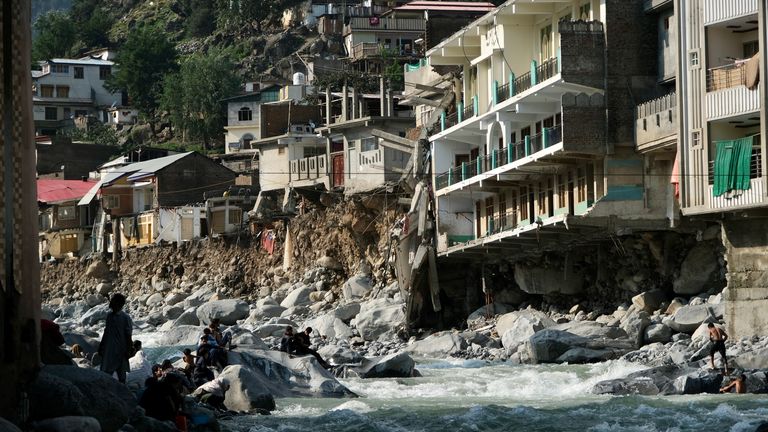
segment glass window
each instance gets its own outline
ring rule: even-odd
[[[366,152],[364,151],[376,150],[378,147],[377,143],[377,139],[374,137],[369,137],[361,139],[361,151]]]
[[[41,97],[53,97],[54,93],[54,86],[52,85],[41,85],[40,90],[41,88]]]
[[[99,75],[99,76],[101,80],[106,80],[110,75],[111,77],[111,66],[100,66]]]
[[[252,111],[250,108],[246,107],[242,107],[238,112],[238,121],[252,121]]]
[[[58,109],[55,107],[46,107],[45,110],[45,120],[58,120]]]
[[[69,96],[69,86],[64,86],[58,85],[60,86],[56,86],[56,97],[59,98],[68,98]]]
[[[57,211],[57,215],[59,220],[74,220],[76,215],[74,206],[60,206]]]
[[[84,68],[80,66],[76,66],[75,68],[74,66],[74,78],[77,79],[84,79]]]
[[[53,73],[62,74],[66,74],[70,71],[68,65],[53,64],[51,69]]]
[[[579,7],[579,19],[582,20],[586,21],[590,20],[591,6],[590,2],[587,2]]]

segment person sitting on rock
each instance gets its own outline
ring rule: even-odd
[[[133,323],[130,317],[122,310],[126,303],[126,299],[124,295],[117,293],[111,297],[109,304],[111,311],[107,316],[105,329],[98,349],[101,359],[100,370],[110,375],[117,374],[119,382],[125,383],[127,373],[130,367],[128,361],[133,351],[132,334]]]
[[[719,352],[724,366],[724,373],[728,375],[728,366],[726,354],[725,341],[729,338],[725,331],[716,326],[712,323],[708,324],[709,337],[712,344],[710,351],[711,368],[715,370],[714,356],[716,352]]]
[[[219,377],[198,387],[192,394],[193,396],[197,397],[199,401],[207,404],[216,409],[223,410],[227,410],[224,404],[226,393],[230,387],[229,381],[225,378]]]
[[[736,394],[741,394],[746,393],[746,377],[743,373],[739,377],[733,380],[727,385],[720,389],[720,393],[731,393],[734,389]]]
[[[292,326],[287,326],[285,330],[284,334],[280,342],[280,351],[292,354],[295,352],[293,339],[295,337]]]
[[[163,421],[174,421],[177,415],[183,409],[182,383],[178,376],[170,373],[145,389],[139,400],[139,405],[144,408],[147,416]]]
[[[200,347],[204,342],[202,338],[206,338],[207,342],[205,342],[210,349],[209,365],[213,366],[220,370],[227,366],[228,362],[226,350],[221,346],[218,343],[213,335],[212,330],[207,326],[203,331],[203,336],[201,336],[201,342],[198,346]]]
[[[135,353],[129,360],[130,371],[128,373],[126,382],[129,387],[138,388],[145,384],[146,379],[152,375],[152,366],[142,348],[142,343],[138,340],[134,342],[134,347]]]
[[[232,334],[228,331],[223,333],[220,329],[220,318],[213,318],[210,323],[208,327],[211,331],[211,333],[219,347],[224,348],[228,347],[231,350],[238,346],[231,343]]]
[[[293,344],[296,354],[301,355],[305,355],[309,354],[315,357],[322,367],[329,369],[331,366],[322,358],[318,352],[310,347],[310,335],[312,332],[312,327],[307,327],[304,331],[296,334],[293,339]]]
[[[192,373],[192,381],[193,385],[198,387],[201,385],[214,379],[214,374],[208,367],[208,359],[210,350],[206,345],[197,350],[197,356],[195,360],[195,366]]]
[[[183,371],[187,377],[191,379],[193,370],[194,370],[196,356],[194,356],[189,348],[183,349],[183,356],[184,366]]]

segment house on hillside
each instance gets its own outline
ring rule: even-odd
[[[110,123],[108,109],[121,108],[122,112],[130,109],[124,107],[127,103],[126,95],[121,92],[111,92],[104,85],[116,67],[113,61],[88,56],[78,59],[65,59],[61,58],[46,60],[40,63],[41,70],[32,70],[33,115],[36,135],[55,135],[58,130],[74,127],[74,120],[91,118],[104,123]]]
[[[182,241],[206,235],[204,203],[209,197],[221,195],[233,185],[236,173],[205,156],[195,152],[187,152],[118,167],[104,174],[78,204],[87,205],[98,196],[103,210],[98,227],[94,229],[94,237],[102,240],[98,250],[109,250],[103,245],[113,234],[103,232],[108,220],[119,225],[117,231],[121,236],[121,246],[146,245],[161,241]]]
[[[96,204],[78,206],[78,201],[94,186],[95,182],[86,180],[69,180],[41,178],[37,180],[37,188],[39,239],[39,252],[41,261],[47,258],[59,259],[71,255],[77,256],[86,250],[90,250],[91,245],[89,241],[91,230],[96,214]]]
[[[245,83],[245,91],[241,94],[225,99],[227,107],[227,126],[225,126],[225,153],[254,153],[250,149],[250,142],[257,139],[261,138],[260,123],[261,104],[279,101],[281,85],[271,83],[251,83]]]

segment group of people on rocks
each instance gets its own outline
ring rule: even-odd
[[[331,365],[326,362],[317,351],[310,347],[310,336],[313,330],[311,327],[307,327],[303,332],[294,333],[292,326],[287,326],[280,342],[280,351],[293,355],[311,355],[315,357],[321,366],[322,366],[326,369],[331,369]]]

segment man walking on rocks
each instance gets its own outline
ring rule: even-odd
[[[105,330],[98,351],[102,359],[100,370],[110,375],[117,373],[118,379],[121,383],[126,384],[126,375],[130,368],[129,364],[129,360],[133,346],[132,339],[132,328],[133,324],[131,318],[122,310],[127,300],[124,295],[117,293],[112,296],[109,303],[109,307],[112,311],[107,315]]]
[[[714,356],[716,352],[720,352],[724,367],[724,373],[728,375],[728,365],[726,355],[725,341],[729,338],[725,331],[716,326],[712,323],[708,324],[709,337],[712,344],[710,351],[711,368],[715,370]]]

